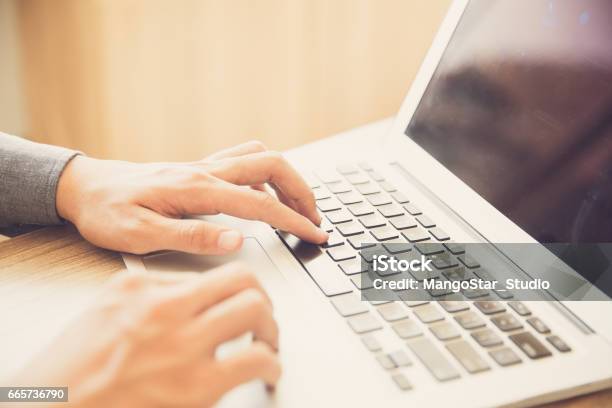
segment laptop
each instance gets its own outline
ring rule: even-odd
[[[559,1],[537,0],[454,0],[396,118],[303,146],[286,153],[312,188],[331,240],[317,247],[261,223],[220,216],[215,219],[245,231],[245,245],[238,255],[213,257],[168,253],[144,257],[124,256],[129,269],[202,271],[236,258],[251,264],[273,300],[281,332],[280,352],[284,374],[274,394],[256,382],[239,387],[220,402],[220,406],[315,406],[462,407],[529,406],[612,387],[612,319],[610,254],[596,245],[612,242],[612,47],[612,4],[606,0]],[[522,292],[499,288],[461,290],[462,299],[431,291],[432,299],[406,298],[407,290],[387,290],[388,298],[370,298],[364,293],[374,286],[368,247],[391,255],[416,254],[433,259],[432,280],[463,281],[469,276],[486,281],[503,267],[486,268],[480,259],[469,254],[484,244],[494,247],[497,259],[525,281],[542,282],[562,275],[580,283],[570,290],[537,288],[547,298],[526,298]],[[569,243],[598,251],[554,252],[548,244],[559,244],[565,249]],[[240,346],[240,339],[219,352],[229,353]]]

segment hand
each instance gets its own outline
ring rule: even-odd
[[[242,234],[223,226],[199,220],[181,218],[185,216],[223,213],[248,219],[260,220],[314,243],[324,243],[328,234],[319,229],[320,219],[312,192],[300,176],[279,153],[268,151],[259,142],[250,142],[222,152],[197,162],[185,163],[159,163],[139,164],[128,162],[101,160],[78,156],[68,164],[59,181],[56,204],[59,215],[75,224],[81,234],[93,244],[109,249],[140,254],[161,250],[173,250],[201,254],[221,254],[237,250],[242,244]],[[263,189],[262,183],[269,183],[275,191],[278,199]]]
[[[12,381],[24,385],[67,386],[72,407],[210,406],[232,388],[258,378],[273,387],[281,374],[276,350],[278,346],[278,328],[272,316],[271,303],[253,275],[239,264],[229,264],[204,274],[153,274],[120,273],[112,279],[107,289],[93,305]],[[214,357],[218,345],[249,332],[255,335],[250,347],[220,361]]]

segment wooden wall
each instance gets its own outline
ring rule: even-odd
[[[449,4],[448,0],[185,0],[20,0],[17,12],[21,37],[29,138],[80,149],[91,155],[134,160],[180,160],[195,159],[225,146],[256,138],[276,149],[284,149],[394,114],[398,108]]]

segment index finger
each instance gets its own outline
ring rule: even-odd
[[[326,242],[328,238],[328,234],[312,223],[309,219],[293,210],[268,193],[240,187],[218,179],[213,185],[207,184],[205,188],[190,187],[189,194],[181,195],[182,205],[189,214],[201,214],[210,213],[212,205],[214,213],[222,213],[246,219],[262,221],[282,230],[289,232],[307,241],[320,244]]]
[[[317,225],[322,221],[316,209],[316,205],[313,193],[305,181],[293,166],[278,152],[267,151],[236,157],[227,158],[221,161],[219,166],[212,171],[213,175],[233,184],[244,185],[250,185],[264,183],[271,183],[283,195],[296,205],[296,210]]]

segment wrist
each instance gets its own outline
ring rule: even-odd
[[[58,182],[56,197],[56,208],[58,215],[63,219],[75,223],[78,213],[78,206],[80,199],[80,195],[79,191],[83,184],[79,179],[83,171],[83,168],[86,162],[92,159],[80,155],[75,157],[67,163],[62,173]]]

